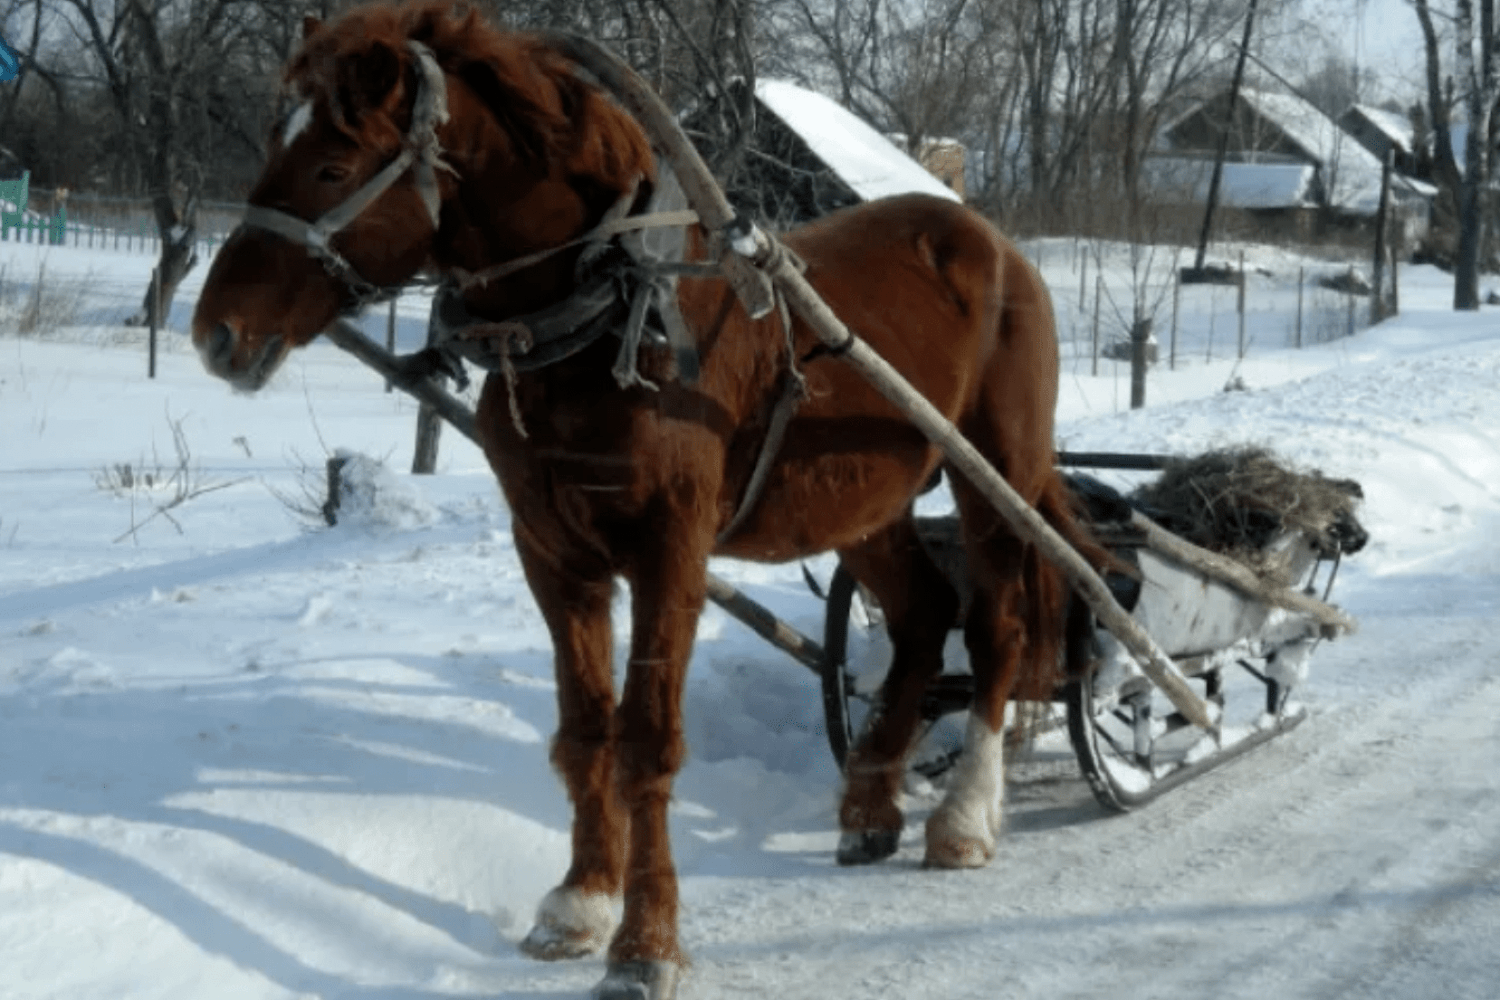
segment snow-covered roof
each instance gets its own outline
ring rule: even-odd
[[[756,93],[761,102],[806,143],[810,150],[862,199],[869,200],[902,193],[919,192],[960,201],[955,193],[873,127],[829,98],[784,80],[762,79],[756,82]]]
[[[1354,104],[1350,110],[1357,113],[1383,134],[1402,152],[1412,152],[1414,144],[1414,130],[1410,119],[1405,115],[1366,105]]]
[[[1311,163],[1242,163],[1226,162],[1223,166],[1220,190],[1220,204],[1245,209],[1264,209],[1312,206],[1312,188],[1317,168]],[[1147,161],[1144,168],[1148,184],[1159,192],[1173,194],[1187,201],[1201,202],[1207,200],[1213,161],[1199,158],[1156,157]]]
[[[1382,164],[1375,156],[1314,105],[1295,95],[1246,88],[1239,91],[1239,98],[1261,118],[1274,124],[1310,162],[1320,167],[1328,204],[1333,208],[1356,215],[1373,215],[1378,209],[1381,186]],[[1431,185],[1397,174],[1393,186],[1398,195],[1431,198],[1437,191]]]

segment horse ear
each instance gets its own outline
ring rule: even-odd
[[[394,48],[384,42],[376,42],[367,49],[342,62],[339,67],[337,86],[338,104],[350,122],[356,122],[366,111],[385,108],[401,80],[402,67],[401,58]]]
[[[308,15],[304,17],[302,24],[302,36],[304,40],[312,36],[316,31],[322,27],[322,21],[318,18],[312,15]]]

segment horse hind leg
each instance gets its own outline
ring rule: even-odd
[[[836,860],[843,865],[873,863],[896,852],[904,820],[897,802],[908,753],[921,720],[922,697],[932,677],[941,672],[943,644],[958,615],[959,595],[923,547],[909,516],[841,555],[846,567],[880,602],[893,648],[892,663],[879,692],[877,706],[846,763],[845,785],[839,813],[841,834]]]
[[[1064,622],[1066,591],[1058,571],[1046,563],[1037,549],[1020,541],[985,502],[965,484],[955,482],[954,491],[964,518],[969,564],[976,592],[965,625],[965,640],[976,685],[963,754],[951,777],[946,796],[927,821],[925,866],[945,868],[980,868],[993,859],[1003,819],[1005,718],[1008,701],[1049,701],[1060,673],[1059,644]]]
[[[1004,788],[1003,761],[1004,709],[1018,669],[1023,639],[1021,622],[1016,612],[1019,585],[1019,544],[1005,532],[978,543],[970,536],[968,559],[975,590],[965,625],[965,640],[976,689],[966,730],[964,751],[951,774],[945,799],[927,820],[925,866],[955,868],[981,867],[992,860],[1001,826]]]
[[[534,925],[519,946],[530,957],[547,961],[582,957],[602,949],[615,927],[614,909],[621,889],[627,823],[614,780],[615,752],[613,736],[614,692],[610,615],[613,581],[607,573],[591,578],[582,572],[569,572],[538,552],[518,532],[517,550],[554,642],[560,722],[550,758],[564,781],[573,808],[571,865],[561,884],[549,892],[540,903]]]

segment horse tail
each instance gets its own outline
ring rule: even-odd
[[[1083,674],[1088,659],[1083,638],[1090,620],[1086,604],[1076,597],[1065,573],[1035,544],[1025,544],[1022,559],[1023,586],[1026,595],[1024,624],[1028,641],[1027,666],[1021,673],[1014,696],[1020,703],[1037,705],[1043,715],[1062,684]],[[1082,508],[1063,476],[1053,469],[1035,503],[1037,511],[1057,533],[1097,571],[1130,571],[1093,535]],[[1020,716],[1022,733],[1034,733],[1037,719],[1025,714]]]

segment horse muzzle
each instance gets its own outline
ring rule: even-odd
[[[203,364],[209,372],[227,381],[238,391],[253,392],[263,387],[277,369],[287,353],[285,337],[277,335],[268,336],[248,351],[240,344],[241,339],[228,322],[220,322],[209,329],[202,335],[194,338]]]

